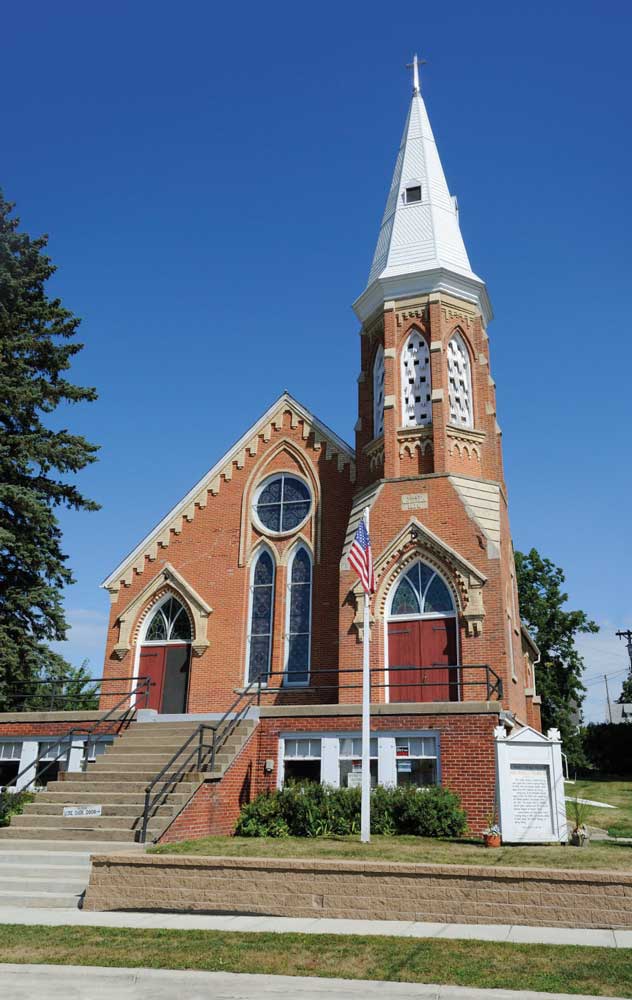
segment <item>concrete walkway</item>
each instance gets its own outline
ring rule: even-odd
[[[632,930],[578,929],[554,927],[533,927],[518,925],[486,925],[316,918],[291,918],[268,916],[221,915],[143,912],[94,912],[75,909],[43,909],[0,906],[0,924],[37,925],[58,926],[62,925],[116,927],[151,929],[203,930],[233,932],[257,932],[358,935],[379,935],[428,938],[478,940],[519,943],[574,945],[613,948],[632,948]]]
[[[119,1000],[172,1000],[176,997],[185,997],[190,1000],[257,1000],[261,997],[307,1000],[320,1000],[324,997],[363,1000],[388,997],[394,1000],[599,1000],[595,997],[522,991],[475,989],[460,987],[372,981],[218,973],[190,971],[108,969],[93,967],[41,965],[7,965],[0,965],[0,978],[8,996],[15,1000],[107,1000],[114,996]]]

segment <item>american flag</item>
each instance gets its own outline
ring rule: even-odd
[[[363,517],[358,528],[348,556],[348,562],[356,571],[366,593],[370,594],[375,591],[375,579],[370,539],[364,517]]]

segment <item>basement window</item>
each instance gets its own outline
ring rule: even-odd
[[[305,738],[286,738],[284,742],[284,781],[291,780],[303,782],[321,782],[321,739]]]
[[[406,204],[421,202],[421,186],[413,186],[406,188],[405,196]]]

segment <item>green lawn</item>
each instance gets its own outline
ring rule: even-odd
[[[383,860],[400,862],[531,867],[632,869],[632,845],[609,842],[593,843],[582,849],[567,846],[521,846],[486,849],[480,841],[430,839],[405,836],[392,837],[374,836],[368,845],[361,844],[358,837],[304,838],[252,838],[216,836],[164,845],[150,849],[152,853],[255,857]]]
[[[527,945],[477,941],[450,941],[385,937],[222,932],[7,925],[0,926],[0,962],[116,967],[180,969],[429,983],[566,993],[578,993],[632,998],[632,950],[583,947]]]
[[[597,780],[579,780],[574,784],[566,783],[566,796],[575,796],[605,802],[617,807],[616,810],[590,807],[588,814],[588,825],[608,830],[614,836],[632,836],[632,781],[615,778],[604,778]]]
[[[358,837],[306,838],[252,838],[216,836],[165,845],[149,849],[155,853],[216,855],[252,857],[365,859],[424,863],[509,866],[632,870],[632,845],[594,841],[587,847],[580,849],[568,846],[510,846],[487,850],[478,838],[452,840],[403,836],[394,837],[374,836],[370,845],[361,845]],[[616,810],[591,807],[588,813],[589,825],[614,830],[624,837],[632,827],[632,782],[618,779],[581,780],[566,786],[566,795],[606,802],[616,806]]]

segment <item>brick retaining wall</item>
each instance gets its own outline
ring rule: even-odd
[[[481,867],[348,861],[148,855],[93,855],[91,876],[84,906],[86,910],[143,910],[223,912],[288,916],[431,921],[480,924],[514,924],[601,928],[632,928],[632,873]]]

